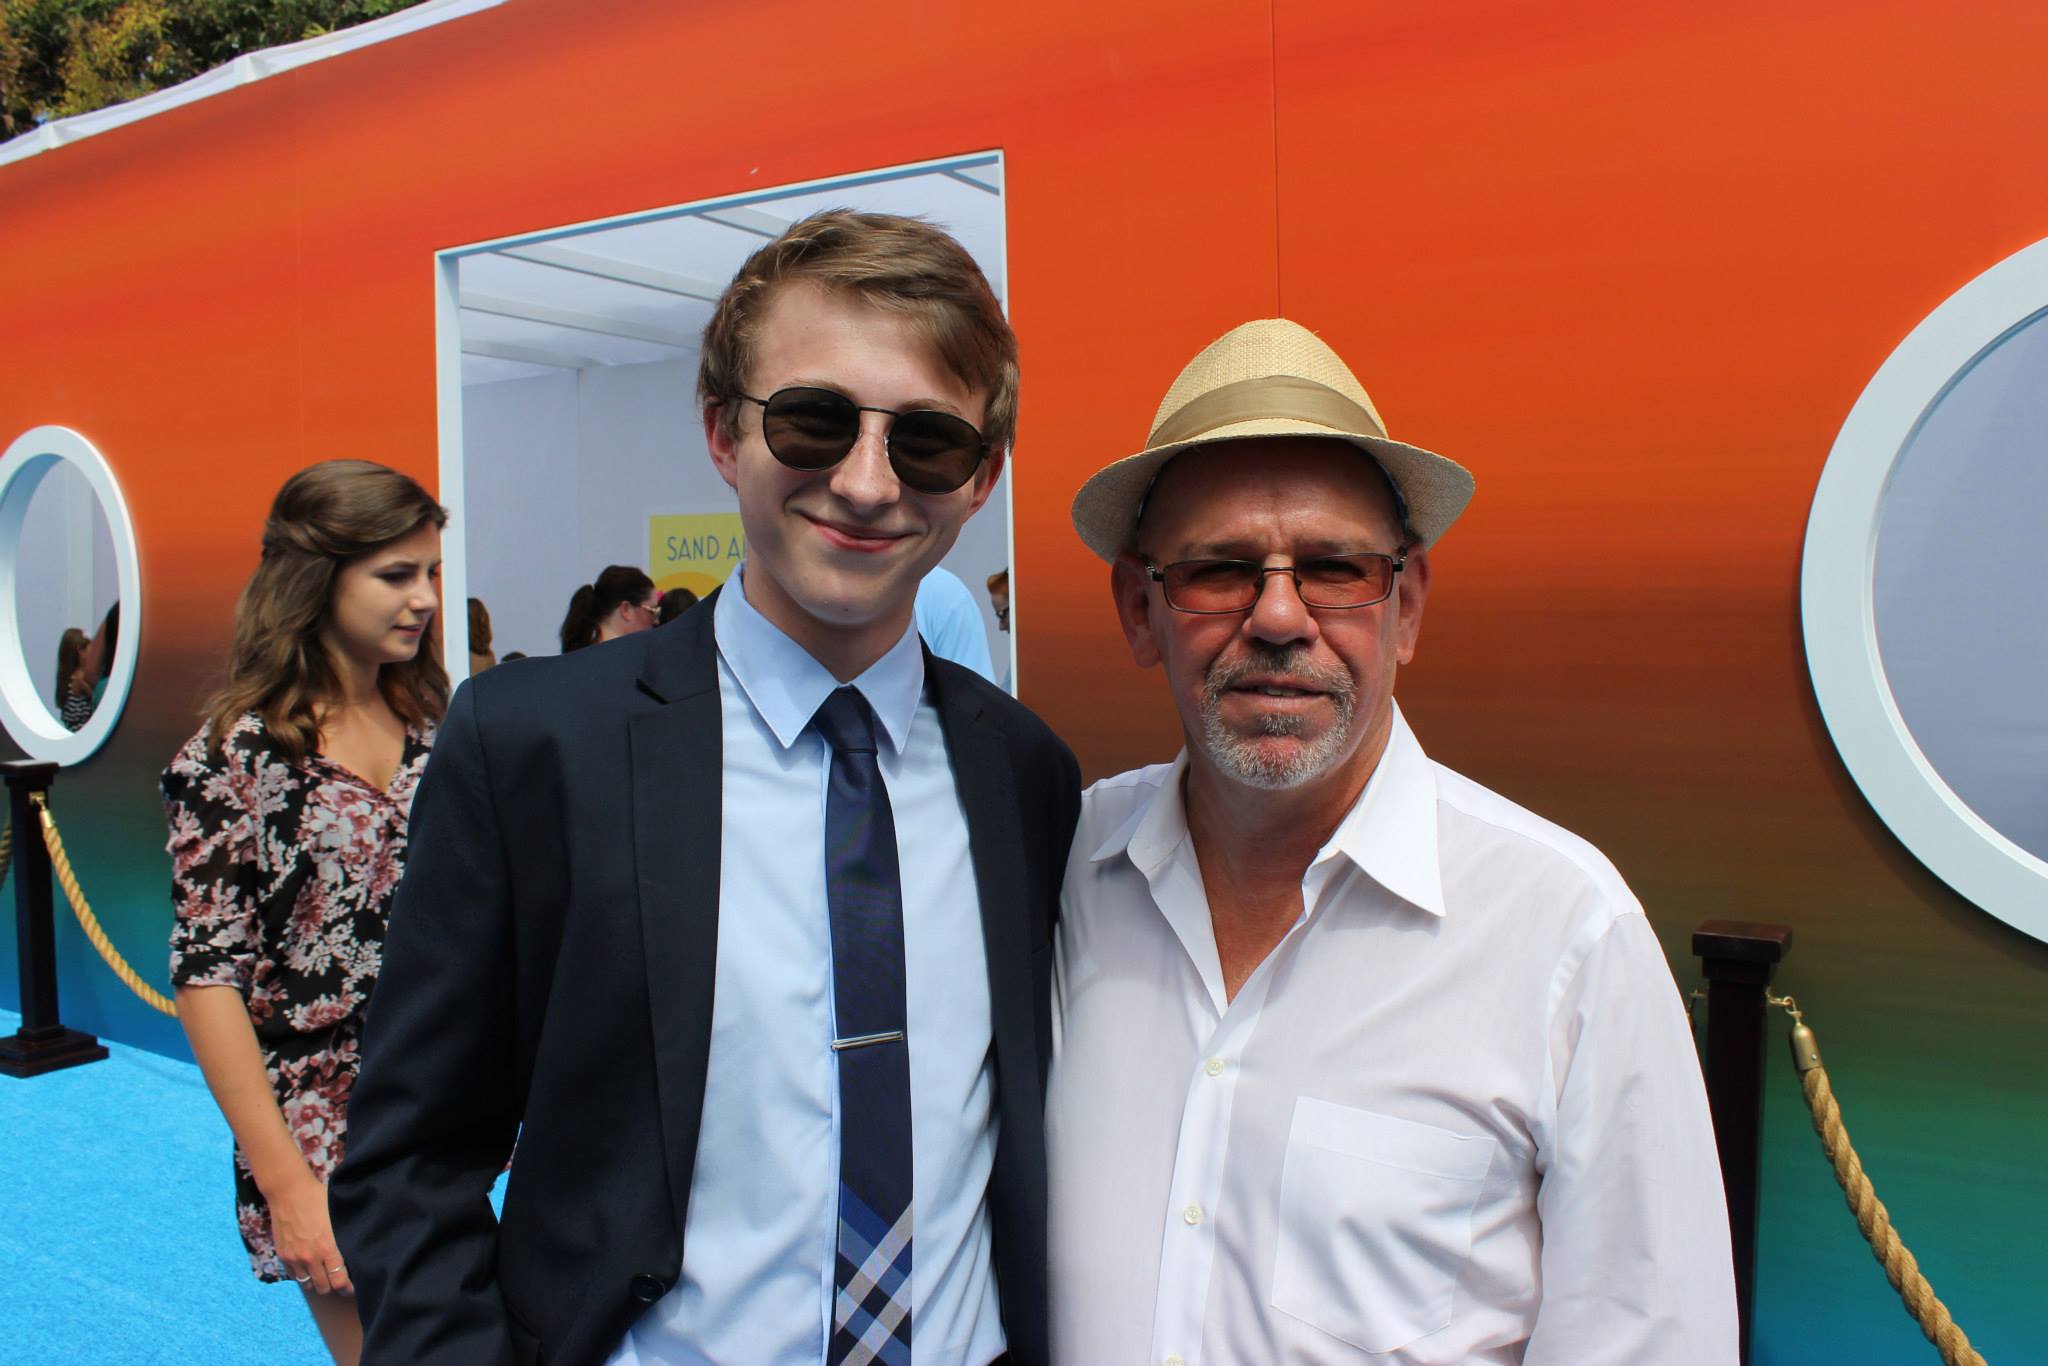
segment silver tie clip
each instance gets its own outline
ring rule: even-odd
[[[905,1031],[897,1030],[834,1040],[831,1045],[832,1051],[837,1052],[907,1039]]]

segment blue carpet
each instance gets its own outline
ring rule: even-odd
[[[318,1366],[329,1361],[297,1288],[256,1282],[236,1231],[231,1171],[231,1137],[195,1065],[112,1043],[108,1060],[28,1079],[0,1076],[0,1366],[70,1366],[74,1363],[146,1366]],[[19,1029],[19,1015],[0,1010],[0,1036]]]

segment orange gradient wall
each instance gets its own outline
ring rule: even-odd
[[[1016,5],[516,0],[500,9],[322,63],[0,169],[0,441],[45,421],[78,427],[105,452],[132,499],[148,597],[136,699],[110,748],[59,786],[68,840],[130,957],[156,969],[168,920],[153,783],[220,654],[266,500],[286,473],[326,456],[368,455],[434,478],[433,252],[506,234],[985,148],[1004,151],[1012,313],[1025,351],[1013,577],[1024,697],[1072,741],[1091,777],[1170,755],[1178,735],[1157,679],[1130,668],[1107,605],[1106,570],[1072,536],[1065,508],[1088,471],[1140,446],[1158,395],[1192,352],[1240,320],[1282,312],[1321,332],[1353,365],[1398,435],[1456,456],[1478,473],[1477,501],[1440,548],[1420,658],[1399,691],[1431,753],[1601,844],[1643,897],[1686,984],[1690,927],[1714,915],[1789,922],[1797,935],[1784,975],[1821,1031],[1863,1155],[1938,1287],[1993,1361],[2040,1353],[2025,1265],[2048,1213],[2048,1183],[2030,1153],[2048,1115],[2035,1042],[2048,1018],[2048,951],[1950,894],[1893,841],[1850,783],[1818,718],[1801,649],[1796,581],[1807,504],[1838,424],[1888,351],[1954,288],[2048,231],[2046,8],[2035,2],[1640,5],[1611,0],[1210,0]],[[1926,1351],[1860,1247],[1801,1121],[1789,1071],[1771,1075],[1759,1362],[1900,1361]],[[174,1048],[175,1036],[124,999],[72,938],[63,959],[70,1022]]]

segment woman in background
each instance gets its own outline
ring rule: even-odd
[[[679,587],[668,590],[659,596],[657,612],[657,625],[665,625],[699,603],[698,595],[689,589]]]
[[[492,649],[493,635],[490,617],[486,606],[478,597],[467,598],[469,671],[472,676],[494,666],[498,661]]]
[[[630,566],[614,565],[607,567],[593,583],[577,588],[559,630],[562,653],[656,626],[660,601],[654,583],[644,572]]]
[[[170,955],[181,1024],[235,1138],[235,1187],[241,1235],[259,1280],[295,1280],[336,1363],[354,1366],[362,1335],[348,1273],[330,1230],[325,1183],[341,1159],[365,1009],[379,970],[389,910],[402,870],[410,804],[449,692],[433,622],[439,607],[440,532],[447,515],[412,478],[368,461],[328,461],[292,476],[277,495],[263,533],[261,561],[238,602],[226,684],[208,703],[206,722],[163,774],[176,918]]]
[[[120,603],[116,601],[108,610],[95,634],[87,638],[80,628],[68,628],[60,642],[58,693],[59,715],[64,725],[73,732],[81,730],[95,713],[103,696],[113,669],[119,634]],[[73,646],[74,638],[78,641],[75,663],[66,669],[66,652]]]
[[[68,627],[61,635],[57,661],[55,699],[57,713],[67,729],[73,732],[81,730],[94,711],[91,688],[85,676],[85,657],[89,638],[81,627]]]

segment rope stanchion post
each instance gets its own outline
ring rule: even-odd
[[[1739,1317],[1740,1361],[1749,1362],[1759,1206],[1766,990],[1791,941],[1791,929],[1781,925],[1718,920],[1701,923],[1693,938],[1693,952],[1700,958],[1707,985],[1707,1021],[1702,1061],[1727,1198]]]
[[[14,884],[21,995],[22,1026],[16,1034],[0,1038],[0,1075],[30,1077],[107,1058],[109,1052],[94,1036],[64,1027],[59,1016],[55,949],[52,868],[42,836],[39,811],[33,801],[47,791],[59,767],[49,762],[17,761],[1,765],[10,797],[12,862],[11,875]]]

